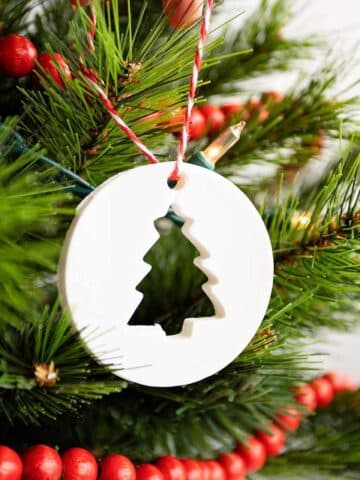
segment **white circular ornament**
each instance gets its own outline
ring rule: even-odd
[[[121,378],[147,386],[170,387],[193,383],[216,373],[234,360],[254,336],[264,316],[271,294],[273,275],[273,259],[270,241],[261,217],[246,196],[230,182],[216,173],[188,163],[183,165],[181,179],[173,190],[168,187],[167,180],[174,167],[173,161],[131,169],[110,178],[81,203],[66,238],[59,267],[59,289],[62,306],[69,311],[76,327],[82,334],[88,347],[100,362],[105,363],[120,357],[122,365],[114,372]],[[167,335],[160,325],[146,326],[127,325],[144,295],[135,289],[151,268],[142,259],[159,237],[154,225],[155,220],[166,215],[170,205],[185,221],[182,231],[201,254],[193,262],[209,278],[202,288],[213,303],[215,316],[185,319],[180,334]],[[89,328],[96,331],[89,337]],[[173,281],[176,290],[176,277]]]

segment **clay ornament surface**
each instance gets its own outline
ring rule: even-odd
[[[174,167],[173,161],[137,167],[114,176],[99,187],[80,204],[65,241],[59,265],[59,289],[62,306],[67,310],[89,349],[100,363],[117,363],[115,374],[127,380],[147,386],[162,387],[179,386],[196,382],[216,373],[234,360],[247,345],[261,324],[270,298],[273,278],[273,257],[269,237],[262,219],[248,198],[232,183],[218,174],[201,167],[186,163],[182,166],[181,179],[174,189],[170,189],[166,181]],[[167,335],[160,325],[127,325],[144,296],[136,288],[152,268],[142,260],[160,236],[153,222],[166,214],[170,205],[186,221],[181,230],[201,254],[193,262],[209,278],[202,288],[213,304],[215,313],[213,317],[185,318],[180,334]]]

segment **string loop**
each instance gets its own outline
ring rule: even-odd
[[[214,0],[204,0],[202,16],[197,47],[195,53],[191,77],[189,83],[188,101],[185,111],[184,121],[180,136],[178,150],[174,169],[169,178],[170,183],[175,183],[179,180],[181,172],[181,166],[184,161],[188,144],[191,116],[195,101],[196,90],[203,57],[204,49],[209,30],[211,15],[214,5]],[[80,59],[80,69],[97,93],[105,108],[114,120],[118,126],[134,144],[139,151],[147,158],[150,163],[158,163],[159,161],[140,139],[118,114],[115,107],[99,84],[96,78],[91,71],[84,64]],[[90,27],[88,33],[87,45],[90,53],[93,53],[96,48],[94,43],[96,30],[96,9],[92,3],[90,13]]]

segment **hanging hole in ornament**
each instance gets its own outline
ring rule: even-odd
[[[186,318],[193,317],[214,316],[214,307],[203,286],[209,283],[209,278],[196,265],[199,258],[199,252],[191,242],[187,239],[182,230],[166,217],[161,217],[154,222],[156,228],[161,236],[144,257],[144,262],[152,266],[149,272],[137,286],[137,290],[143,294],[143,299],[130,320],[128,325],[149,325],[160,324],[167,335],[174,335],[181,332]]]
[[[175,171],[171,173],[167,180],[168,187],[171,189],[175,189],[174,188],[178,189],[182,188],[186,179],[186,175],[182,172],[183,173],[179,174]]]

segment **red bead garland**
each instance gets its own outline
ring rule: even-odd
[[[339,394],[348,391],[354,391],[358,390],[356,385],[348,375],[336,372],[330,372],[323,376],[331,383],[331,384],[334,390],[335,394]]]
[[[62,480],[97,480],[98,469],[97,462],[94,456],[90,452],[85,449],[81,448],[71,448],[65,452],[62,457],[63,473]]]
[[[162,4],[164,9],[164,13],[167,18],[170,25],[175,29],[186,29],[198,20],[200,19],[202,12],[203,0],[162,0]]]
[[[160,470],[155,466],[151,464],[142,464],[137,468],[136,473],[136,479],[139,480],[164,480],[164,476]]]
[[[23,464],[23,473],[22,480],[59,480],[62,472],[62,461],[57,451],[46,445],[36,445],[26,450],[22,458]]]
[[[209,460],[204,462],[206,464],[207,468],[210,473],[210,479],[213,480],[226,480],[226,474],[224,469],[220,463],[214,460]]]
[[[60,87],[64,87],[63,77],[67,78],[70,80],[72,79],[72,75],[69,67],[64,57],[59,53],[53,52],[55,53],[44,53],[39,56],[38,61],[39,67],[35,69],[36,73],[34,77],[35,83],[41,84],[40,78],[44,77],[44,75],[49,75]]]
[[[332,384],[326,378],[322,377],[314,380],[310,385],[315,393],[317,405],[320,409],[321,408],[325,407],[331,403],[334,397],[334,390]]]
[[[242,457],[238,454],[234,452],[226,454],[220,455],[218,459],[219,463],[221,464],[225,471],[227,480],[241,480],[245,478],[246,472],[246,466],[245,462]]]
[[[271,425],[269,428],[269,433],[265,432],[258,432],[257,437],[264,445],[268,456],[276,456],[280,454],[283,449],[285,445],[285,436],[283,432],[280,428],[275,425]]]
[[[23,36],[15,34],[10,34],[1,38],[0,39],[0,71],[5,75],[14,78],[19,78],[28,75],[32,71],[35,66],[35,61],[37,57],[37,50],[33,43],[27,38]]]
[[[23,465],[20,457],[15,451],[8,447],[4,446],[0,446],[0,480],[20,480],[22,475]]]
[[[246,474],[257,472],[265,465],[267,457],[279,455],[285,446],[285,437],[288,432],[296,430],[299,426],[303,415],[292,405],[279,410],[275,417],[275,423],[270,425],[267,432],[257,432],[256,436],[250,436],[245,444],[238,444],[234,452],[221,454],[217,460],[207,460],[179,459],[170,455],[163,456],[153,464],[141,464],[136,470],[133,464],[127,457],[117,454],[108,455],[101,461],[99,480],[244,480]],[[0,480],[61,480],[96,480],[98,476],[98,466],[95,457],[87,450],[80,448],[72,448],[66,451],[61,458],[56,450],[46,445],[37,445],[26,450],[22,458],[13,450],[6,446],[0,446]],[[296,389],[294,397],[296,402],[304,407],[310,412],[329,404],[336,394],[353,391],[358,388],[347,375],[331,372]]]
[[[302,386],[297,389],[296,389],[295,393],[295,397],[294,397],[297,402],[303,406],[310,412],[314,412],[317,406],[316,396],[315,392],[311,386],[309,385],[302,385]]]
[[[289,431],[294,431],[298,429],[300,425],[302,419],[302,415],[299,411],[292,407],[287,407],[282,410],[276,416],[276,422],[277,426],[286,432]]]
[[[224,113],[221,108],[214,105],[209,104],[200,107],[199,109],[204,116],[206,121],[206,128],[207,134],[212,135],[217,132],[221,131],[225,127],[226,118]]]
[[[194,107],[192,111],[189,129],[189,139],[192,140],[198,140],[206,135],[206,121],[205,117],[202,113],[199,108]]]
[[[195,460],[191,459],[182,459],[181,462],[183,464],[186,474],[186,479],[189,480],[203,480],[203,472],[199,462]]]
[[[118,454],[107,455],[100,463],[101,472],[99,480],[136,480],[136,472],[135,467],[131,461],[126,457],[122,455]]]
[[[259,439],[254,436],[248,438],[246,445],[238,444],[237,451],[245,461],[247,472],[252,473],[256,472],[262,468],[265,465],[267,457],[266,450],[264,445]]]
[[[179,459],[171,455],[167,455],[160,458],[155,464],[157,468],[161,471],[163,475],[165,480],[186,480],[186,471],[184,466]]]

